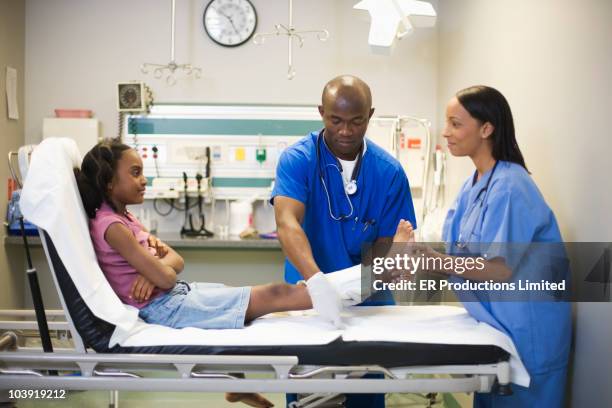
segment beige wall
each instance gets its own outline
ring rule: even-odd
[[[42,118],[53,114],[53,108],[91,108],[102,122],[104,135],[114,135],[117,127],[116,100],[115,91],[117,82],[129,80],[144,80],[152,89],[158,102],[272,103],[285,104],[315,104],[319,102],[322,88],[326,81],[341,73],[352,73],[360,76],[372,86],[374,104],[380,114],[409,114],[434,119],[436,112],[436,96],[437,36],[435,28],[418,30],[410,39],[399,43],[392,57],[372,55],[367,44],[369,24],[367,12],[352,10],[353,0],[294,0],[294,26],[299,29],[327,28],[331,35],[329,41],[321,43],[312,36],[306,36],[303,48],[294,47],[294,62],[297,75],[293,81],[286,80],[287,62],[287,39],[280,37],[270,38],[261,46],[249,43],[232,50],[214,44],[206,35],[202,26],[202,13],[207,1],[195,0],[178,0],[176,14],[176,59],[178,63],[189,62],[203,69],[203,79],[180,81],[173,87],[139,72],[142,62],[167,63],[170,58],[170,0],[52,0],[28,0],[26,10],[26,61],[28,68],[26,80],[26,140],[33,142],[40,140]],[[272,32],[275,23],[287,23],[287,0],[253,0],[259,16],[257,32]]]
[[[0,4],[0,152],[3,158],[0,168],[0,212],[5,213],[7,205],[6,182],[10,174],[5,159],[8,151],[15,150],[24,143],[23,131],[25,122],[24,97],[24,61],[25,27],[25,0],[2,0]],[[12,253],[8,260],[5,248],[2,244],[0,248],[0,308],[17,308],[23,306],[24,274],[24,267],[21,249],[11,249]],[[20,116],[19,120],[9,120],[6,95],[6,69],[7,65],[18,70],[18,108]],[[6,234],[5,228],[0,228],[0,241],[3,241]]]
[[[612,3],[608,0],[587,0],[580,2],[565,0],[460,0],[441,0],[440,4],[438,96],[439,100],[439,129],[443,124],[445,102],[459,89],[479,83],[495,86],[508,98],[515,118],[518,140],[534,179],[557,216],[565,241],[612,241],[612,181],[611,138],[609,120],[612,104]],[[576,312],[574,364],[570,398],[573,406],[612,406],[612,397],[609,376],[612,366],[612,304],[585,304],[577,304]],[[468,158],[456,158],[449,161],[451,184],[449,196],[453,197],[464,179],[474,170]]]

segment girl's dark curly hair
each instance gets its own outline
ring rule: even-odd
[[[82,162],[81,169],[75,168],[74,171],[80,195],[83,202],[86,213],[89,218],[95,218],[96,212],[105,200],[116,212],[113,204],[108,195],[108,186],[112,181],[117,168],[117,164],[124,151],[130,149],[130,146],[126,145],[115,139],[97,143],[85,156]]]

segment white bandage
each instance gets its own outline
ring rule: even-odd
[[[326,275],[327,280],[333,285],[340,295],[344,307],[352,306],[361,302],[362,302],[362,282],[361,265],[358,264],[351,267],[333,272]]]
[[[306,284],[312,301],[314,310],[323,318],[333,323],[336,328],[340,329],[344,327],[342,323],[340,315],[342,308],[342,302],[339,293],[322,272],[318,272],[307,280]]]

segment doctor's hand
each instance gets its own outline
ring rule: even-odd
[[[134,300],[138,302],[149,300],[152,293],[155,288],[155,285],[142,275],[138,275],[132,284],[129,297]]]
[[[342,308],[342,303],[340,295],[333,285],[329,281],[323,272],[318,272],[306,281],[307,288],[312,301],[313,307],[320,316],[334,324],[336,328],[340,329],[344,328],[340,315]]]

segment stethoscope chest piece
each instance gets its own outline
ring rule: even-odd
[[[345,192],[349,195],[354,195],[357,191],[357,184],[356,180],[351,180],[345,187]]]

